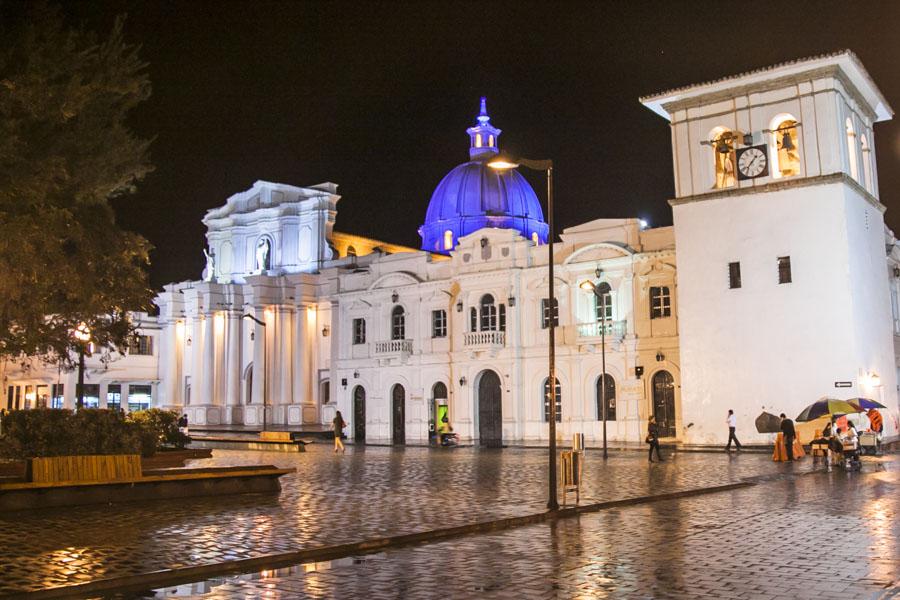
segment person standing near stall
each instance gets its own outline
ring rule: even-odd
[[[786,451],[787,461],[794,461],[794,450],[793,446],[796,435],[796,431],[792,420],[786,417],[785,413],[780,413],[781,420],[781,424],[780,426]]]

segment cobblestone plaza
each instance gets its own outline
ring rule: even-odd
[[[8,514],[0,518],[0,544],[3,548],[0,593],[12,593],[180,567],[208,564],[542,512],[546,501],[546,452],[536,449],[491,450],[366,447],[348,449],[347,455],[335,455],[323,444],[299,454],[218,451],[202,464],[269,463],[297,468],[297,473],[284,477],[281,495],[172,500]],[[791,501],[769,515],[782,526],[792,521],[793,507],[840,499],[849,519],[880,518],[892,534],[857,545],[858,567],[869,563],[865,556],[897,557],[897,546],[883,546],[896,538],[896,500],[883,493],[895,485],[894,472],[850,474],[840,471],[796,477],[817,469],[809,459],[790,465],[774,463],[764,454],[677,453],[661,464],[648,464],[643,452],[614,452],[604,465],[598,451],[588,450],[582,503],[635,497],[750,480],[762,483],[751,489],[561,520],[554,528],[562,533],[556,543],[528,542],[548,533],[542,525],[490,536],[477,536],[366,558],[363,564],[385,565],[385,573],[406,571],[405,559],[440,549],[459,563],[453,579],[462,585],[480,572],[502,574],[485,559],[503,562],[493,545],[522,546],[513,553],[523,561],[524,582],[536,576],[553,563],[538,555],[582,537],[582,552],[589,557],[609,547],[611,531],[628,531],[615,537],[615,552],[646,554],[645,546],[654,536],[637,532],[642,528],[677,538],[727,525],[729,535],[757,533],[767,502]],[[807,547],[807,528],[837,531],[840,521],[802,521],[804,534],[797,536],[797,547]],[[639,588],[658,580],[629,568],[627,580]],[[896,561],[881,566],[879,583],[888,582],[897,569]],[[467,566],[465,549],[474,543],[481,562]],[[707,516],[715,506],[731,507],[731,517]],[[895,464],[887,461],[865,464],[868,472]],[[688,564],[695,562],[678,550],[672,556]],[[700,552],[696,536],[687,547]],[[777,543],[777,552],[795,547]],[[856,541],[862,532],[851,526]],[[672,549],[675,542],[659,542]],[[709,560],[720,555],[713,548]],[[614,514],[623,522],[611,523]],[[852,506],[844,506],[859,493]]]

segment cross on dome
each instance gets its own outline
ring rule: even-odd
[[[470,148],[469,153],[472,160],[493,156],[499,152],[499,137],[501,130],[490,125],[490,117],[487,112],[486,105],[486,97],[481,97],[480,102],[480,112],[476,119],[478,124],[472,127],[467,129],[467,133],[470,137]]]

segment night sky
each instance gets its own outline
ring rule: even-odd
[[[400,3],[91,1],[63,4],[70,20],[106,32],[115,14],[126,13],[128,42],[141,44],[153,86],[153,97],[134,112],[133,127],[142,136],[155,138],[151,156],[157,170],[140,184],[138,194],[115,203],[121,224],[146,236],[155,246],[151,276],[154,288],[170,281],[199,278],[204,262],[204,213],[260,179],[303,186],[331,180],[341,186],[336,229],[418,247],[420,226],[432,191],[446,171],[468,159],[465,129],[473,124],[480,96],[487,96],[492,123],[502,129],[501,148],[523,156],[555,160],[557,230],[596,218],[639,216],[658,226],[672,224],[667,200],[673,196],[670,137],[668,123],[639,104],[637,97],[792,59],[848,48],[858,55],[893,108],[900,109],[900,2],[725,2],[529,3],[478,2]],[[900,233],[900,118],[875,127],[880,185],[889,225]],[[543,201],[544,183],[528,175]]]

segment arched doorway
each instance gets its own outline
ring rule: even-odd
[[[354,435],[354,442],[359,443],[365,443],[366,435],[366,394],[365,389],[361,386],[355,386],[353,393],[353,413]]]
[[[602,401],[603,395],[603,386],[605,381],[605,395],[607,410],[607,421],[616,421],[616,388],[615,381],[611,375],[607,374],[598,377],[596,383],[596,392],[597,420],[603,420],[603,405]]]
[[[405,390],[402,385],[396,384],[392,389],[391,398],[392,396],[392,442],[396,445],[405,445]]]
[[[479,444],[484,447],[502,447],[502,415],[500,377],[493,371],[487,370],[481,374],[478,386],[478,414]]]
[[[674,380],[671,374],[666,371],[659,371],[653,377],[653,413],[659,427],[659,432],[661,437],[676,437],[676,421],[674,391]]]

